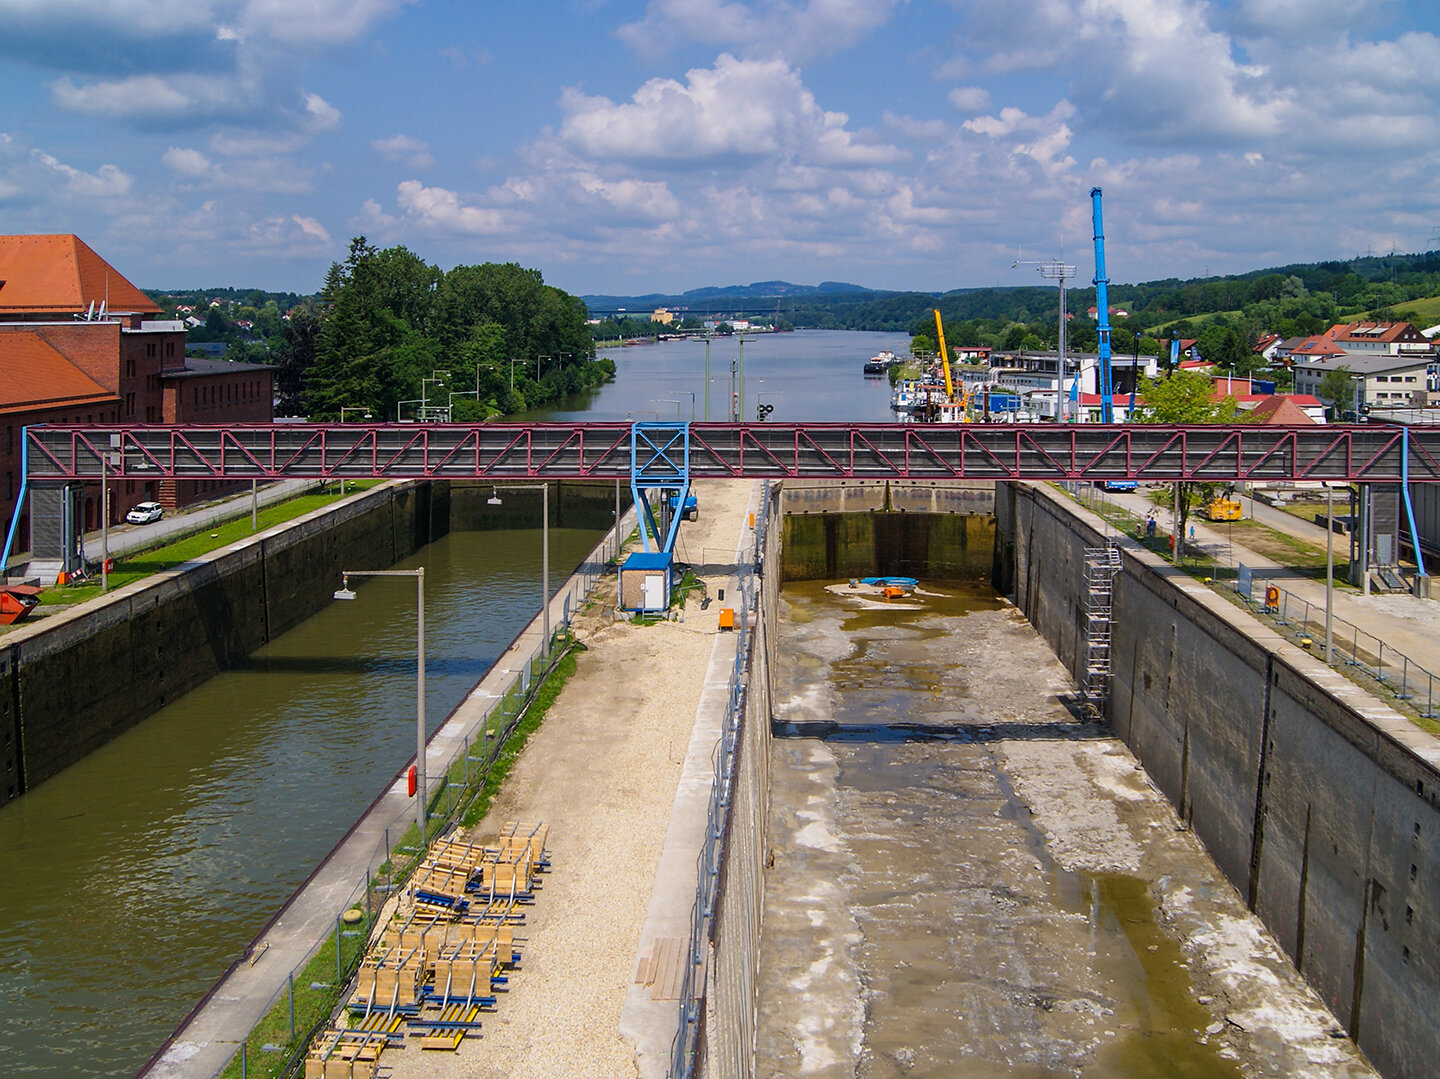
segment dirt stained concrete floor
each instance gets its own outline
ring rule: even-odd
[[[783,594],[770,829],[774,863],[767,876],[760,976],[759,1076],[1125,1077],[1236,1076],[1362,1077],[1375,1074],[1116,737],[1077,716],[1067,672],[1014,607],[981,589],[924,588],[931,594],[891,605],[814,582],[787,586]]]
[[[456,1053],[407,1049],[384,1056],[393,1079],[425,1076],[441,1079],[620,1079],[638,1074],[633,1047],[619,1032],[621,1006],[637,968],[640,938],[704,679],[718,631],[716,603],[701,612],[698,594],[687,603],[684,621],[644,625],[610,619],[617,581],[609,577],[575,621],[575,633],[586,646],[573,676],[524,750],[474,838],[484,841],[507,819],[548,822],[551,865],[517,935],[524,937],[521,969],[513,973],[495,1011],[484,1016],[480,1038],[466,1038]],[[737,481],[698,482],[699,520],[681,525],[686,551],[698,562],[702,550],[716,572],[706,577],[711,596],[734,585],[720,557],[732,562],[737,543],[749,527],[748,514],[755,484]]]

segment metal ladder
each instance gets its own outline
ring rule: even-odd
[[[1121,568],[1119,547],[1085,548],[1085,663],[1081,685],[1084,702],[1102,719],[1109,693],[1112,664],[1112,631],[1114,579]]]

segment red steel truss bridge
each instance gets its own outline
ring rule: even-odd
[[[577,422],[536,424],[276,424],[229,426],[36,426],[25,429],[26,479],[33,485],[98,480],[103,470],[111,479],[193,479],[384,478],[514,480],[629,478],[684,455],[689,478],[758,478],[944,480],[1346,481],[1387,483],[1440,481],[1440,429],[1385,426],[1201,426],[1056,424],[686,423]]]

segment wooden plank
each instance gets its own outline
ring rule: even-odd
[[[673,937],[662,937],[655,940],[652,946],[652,969],[648,983],[651,988],[652,1000],[678,1000],[683,982],[683,965],[686,961],[686,951],[681,940]]]

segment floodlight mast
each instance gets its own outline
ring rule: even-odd
[[[1045,260],[1030,260],[1018,259],[1012,263],[1012,269],[1022,264],[1036,265],[1041,276],[1058,283],[1059,293],[1059,315],[1058,346],[1059,380],[1057,387],[1057,415],[1062,416],[1066,408],[1064,401],[1064,386],[1066,331],[1066,281],[1076,276],[1078,268],[1058,258]],[[1078,364],[1071,390],[1078,402],[1078,384],[1080,373]],[[1069,418],[1073,421],[1076,417],[1072,414]]]

